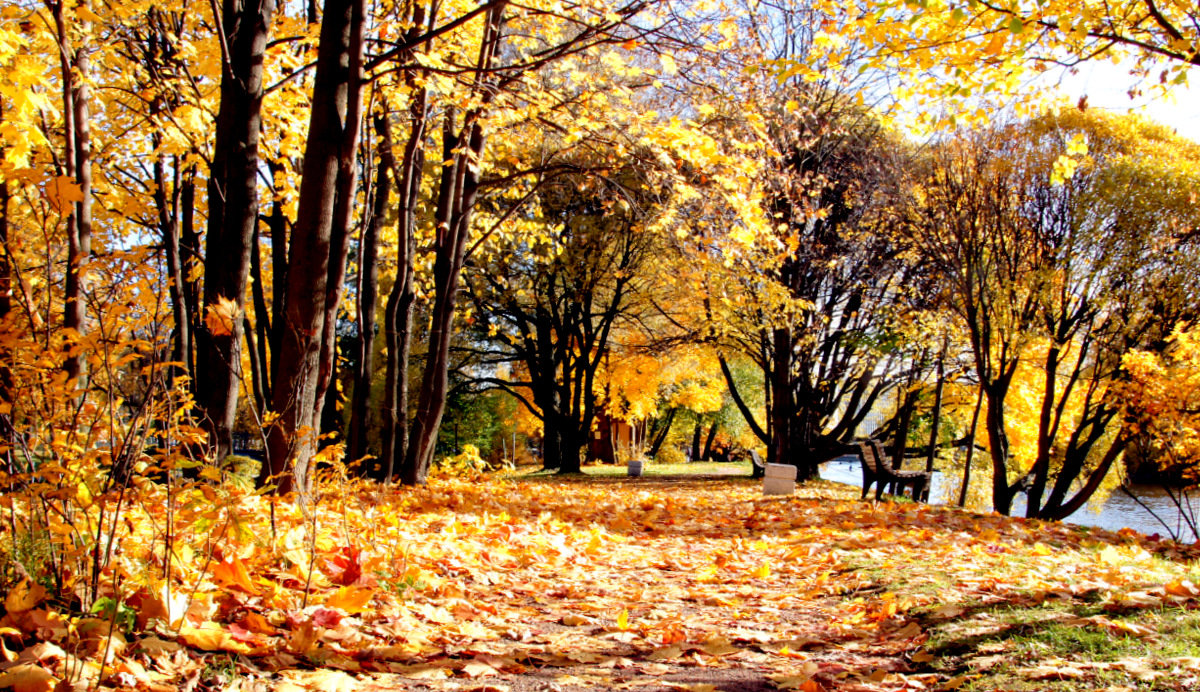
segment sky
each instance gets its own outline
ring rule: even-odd
[[[1200,143],[1200,75],[1193,71],[1190,78],[1191,87],[1175,87],[1171,93],[1165,96],[1146,89],[1146,94],[1136,99],[1131,99],[1127,91],[1138,82],[1129,73],[1128,67],[1104,62],[1082,65],[1075,75],[1057,75],[1047,81],[1058,83],[1058,89],[1073,103],[1086,93],[1088,107],[1122,112],[1133,111],[1176,129],[1178,133]]]

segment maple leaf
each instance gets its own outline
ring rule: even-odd
[[[47,200],[55,211],[61,214],[67,212],[69,205],[83,201],[84,197],[80,186],[71,176],[61,175],[53,178],[46,183],[45,194]]]
[[[236,301],[223,297],[218,297],[216,304],[205,306],[205,325],[214,336],[228,336],[233,334],[236,322],[241,319],[241,310]]]
[[[326,599],[325,604],[326,608],[337,608],[351,614],[361,613],[366,610],[376,590],[370,587],[352,586],[343,586]]]
[[[234,587],[251,594],[257,594],[258,590],[246,566],[236,555],[225,560],[215,563],[212,567],[212,576],[219,582],[227,586]]]

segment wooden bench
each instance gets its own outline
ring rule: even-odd
[[[865,499],[872,482],[876,485],[875,500],[881,500],[885,486],[890,486],[893,494],[903,494],[905,486],[911,486],[913,501],[927,501],[931,474],[925,471],[906,471],[893,468],[891,461],[885,454],[879,441],[870,440],[858,445],[860,459],[862,463],[863,477],[861,498]]]
[[[753,466],[752,469],[752,478],[761,478],[765,476],[766,465],[756,450],[752,449],[751,448],[750,453]]]

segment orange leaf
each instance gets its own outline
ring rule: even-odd
[[[232,334],[237,320],[241,318],[241,310],[235,301],[223,297],[219,297],[216,304],[206,306],[205,324],[211,333],[216,336],[227,336]]]
[[[225,586],[235,587],[252,594],[258,591],[245,565],[238,557],[234,556],[230,559],[215,564],[212,569],[213,578]]]
[[[340,588],[326,600],[325,606],[329,608],[338,608],[348,613],[353,614],[363,612],[375,593],[374,589],[367,587],[344,586]]]

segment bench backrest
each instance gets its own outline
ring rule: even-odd
[[[884,449],[882,443],[878,440],[871,439],[868,443],[872,448],[876,456],[879,466],[883,467],[889,470],[896,468]]]
[[[877,475],[881,473],[881,467],[875,449],[870,442],[866,442],[858,444],[860,456],[863,462],[871,471]]]

